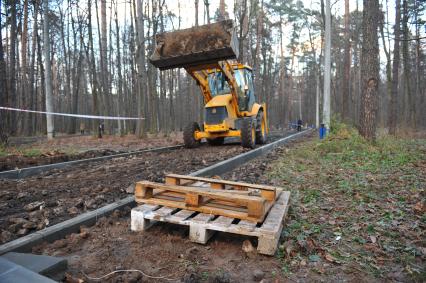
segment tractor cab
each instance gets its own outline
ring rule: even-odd
[[[252,71],[250,67],[243,65],[239,64],[234,66],[233,71],[237,86],[236,90],[238,97],[238,105],[239,111],[251,111],[253,105],[255,101]],[[231,93],[230,88],[225,76],[222,71],[216,69],[209,72],[208,77],[208,84],[211,95],[213,97],[220,95],[227,95]]]

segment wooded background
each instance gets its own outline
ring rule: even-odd
[[[162,0],[90,0],[82,1],[50,0],[16,1],[2,0],[0,7],[0,106],[46,111],[45,51],[50,57],[53,112],[99,115],[146,117],[142,122],[105,122],[106,132],[118,134],[134,133],[142,137],[147,133],[179,131],[190,121],[203,121],[203,101],[198,87],[183,69],[177,69],[160,72],[147,61],[155,46],[153,35],[167,30],[180,29],[182,25],[182,11],[178,0],[178,9],[169,9],[170,1]],[[331,74],[331,113],[359,127],[362,103],[363,81],[370,67],[379,70],[378,91],[371,106],[378,119],[370,122],[394,134],[399,129],[421,130],[426,128],[426,111],[425,2],[420,0],[373,1],[373,5],[363,13],[361,1],[339,0],[345,3],[345,15],[332,15]],[[231,17],[235,20],[239,41],[239,60],[254,67],[255,89],[258,101],[267,103],[271,128],[286,128],[289,122],[300,118],[306,123],[315,125],[316,96],[322,104],[324,20],[324,0],[318,0],[320,9],[312,9],[304,5],[305,1],[259,0],[192,0],[195,11],[193,25],[200,25]],[[46,133],[46,117],[39,114],[0,111],[0,135],[33,135]],[[100,121],[61,117],[54,117],[55,132],[76,133],[83,121],[86,129],[96,129]],[[370,36],[364,40],[380,48],[380,60],[366,60],[362,67],[363,32]],[[220,2],[217,10],[213,11],[209,8],[213,1]],[[126,20],[118,17],[124,6]],[[233,11],[228,11],[228,3],[233,1]],[[49,33],[44,37],[43,26],[44,22]],[[204,14],[198,14],[201,6]]]

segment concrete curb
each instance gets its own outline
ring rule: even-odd
[[[156,148],[143,150],[132,152],[98,157],[71,161],[38,166],[30,167],[19,169],[0,172],[0,179],[19,179],[31,176],[54,169],[59,169],[74,165],[99,161],[109,160],[114,158],[125,157],[133,155],[137,155],[149,152],[158,152],[176,149],[183,147],[183,145],[179,145],[175,146],[172,146]]]
[[[120,210],[127,206],[134,207],[136,204],[134,200],[134,196],[130,196],[123,199],[107,205],[93,211],[87,212],[78,216],[60,223],[9,242],[0,246],[0,255],[10,252],[26,252],[31,251],[31,248],[45,241],[50,242],[60,239],[71,233],[78,232],[81,226],[90,226],[95,224],[98,218],[109,215],[116,209]],[[246,162],[263,154],[297,137],[300,137],[312,131],[310,130],[305,130],[305,131],[291,135],[271,143],[221,162],[194,172],[188,175],[195,176],[220,175],[241,165]]]
[[[210,166],[189,174],[191,176],[205,176],[220,175],[229,171],[243,164],[248,161],[261,155],[279,146],[284,144],[293,139],[304,135],[312,131],[310,130],[304,130],[306,131],[296,133],[266,145],[260,147],[250,151],[220,162]]]

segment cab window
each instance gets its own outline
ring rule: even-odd
[[[230,93],[230,91],[228,83],[226,80],[225,76],[222,72],[218,71],[220,72],[214,72],[209,74],[208,77],[208,82],[210,90],[212,96],[221,95],[225,94]]]

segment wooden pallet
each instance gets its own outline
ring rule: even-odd
[[[145,181],[137,182],[135,190],[135,198],[136,202],[140,203],[165,206],[196,211],[203,213],[223,216],[245,220],[258,223],[263,221],[266,215],[278,197],[282,190],[276,187],[259,185],[215,179],[171,174],[166,176],[166,184]]]
[[[207,214],[189,210],[158,205],[144,204],[132,209],[131,214],[131,231],[144,231],[148,229],[157,222],[163,222],[189,226],[189,237],[192,242],[206,244],[210,237],[217,231],[257,237],[258,241],[257,249],[259,253],[274,256],[283,227],[283,221],[288,211],[290,192],[283,191],[273,205],[265,219],[262,223],[258,224],[244,220],[222,216]]]

